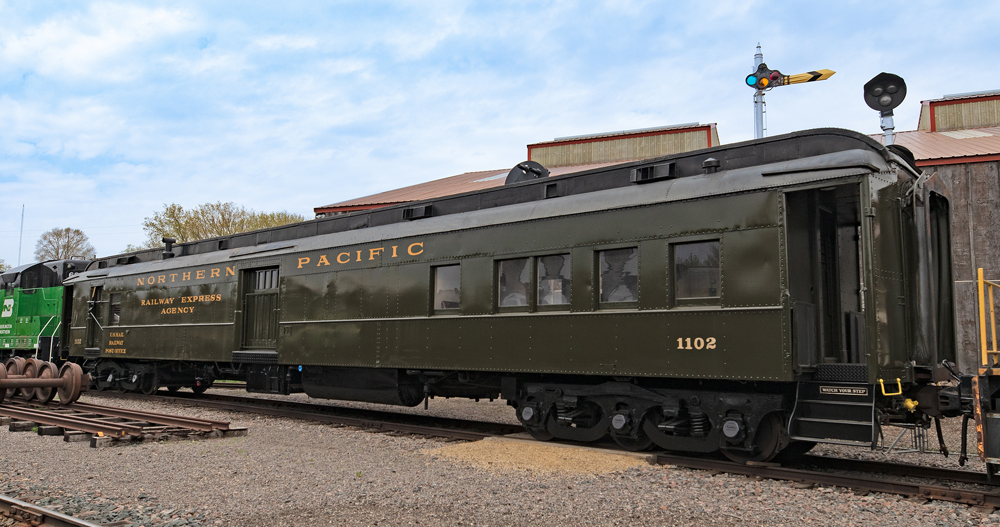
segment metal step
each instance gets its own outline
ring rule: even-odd
[[[856,425],[865,426],[870,428],[873,424],[871,422],[861,421],[839,420],[815,418],[803,418],[795,418],[795,422],[807,422],[828,424],[849,425]]]

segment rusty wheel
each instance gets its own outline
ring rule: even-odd
[[[26,360],[21,373],[28,379],[37,378],[41,366],[43,362],[39,360],[30,358]],[[22,397],[29,401],[34,399],[36,396],[36,390],[32,388],[26,388],[22,390]]]
[[[23,358],[19,357],[12,357],[6,361],[6,371],[7,375],[21,375],[23,370],[23,366],[25,362]],[[6,398],[9,399],[21,393],[19,388],[11,388],[5,390]]]
[[[56,393],[56,389],[52,387],[40,387],[34,388],[35,394],[35,398],[44,403],[52,401],[55,397]],[[38,379],[55,379],[58,372],[56,365],[50,362],[44,362],[38,372]]]
[[[4,381],[7,377],[6,368],[0,364],[0,381]],[[0,403],[2,403],[6,394],[7,390],[0,390]]]
[[[58,392],[60,403],[64,405],[70,404],[78,400],[83,389],[83,372],[81,367],[77,364],[70,362],[66,362],[63,366],[59,373],[60,378],[66,381],[62,387],[58,388]]]

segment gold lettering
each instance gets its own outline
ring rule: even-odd
[[[226,270],[226,276],[234,276],[235,274],[235,266],[231,267],[227,267]]]
[[[138,277],[137,280],[138,281],[137,286],[145,285],[144,284],[144,280],[142,277]]]
[[[302,258],[298,258],[298,264],[297,268],[300,269],[305,265],[309,263],[311,258],[307,257],[300,257]]]
[[[147,278],[147,284],[152,285],[154,285],[156,282],[156,278],[155,276],[151,276]]]
[[[187,281],[191,279],[191,272],[184,272],[182,275],[182,281]]]
[[[321,255],[317,264],[317,266],[327,266],[331,265],[326,256],[327,255]]]
[[[350,261],[350,257],[349,253],[345,252],[341,252],[343,253],[339,253],[336,259],[338,263],[342,264],[346,264]],[[341,256],[345,256],[344,255],[348,256],[348,260],[341,260]]]
[[[392,258],[396,258],[397,256],[397,247],[399,246],[392,246]]]
[[[175,273],[173,273],[169,275],[171,278],[171,282],[175,282],[175,277],[178,275]]]
[[[360,262],[361,260],[361,250],[358,250],[357,253],[357,259],[356,261]]]
[[[158,283],[165,283],[166,276],[164,275],[159,275],[158,278]]]
[[[410,244],[407,250],[408,254],[412,256],[415,256],[423,253],[423,242],[417,242],[416,243]],[[421,249],[418,251],[414,251],[413,248],[418,245]]]
[[[370,256],[369,260],[374,260],[376,256],[380,255],[383,251],[384,253],[384,248],[372,248],[374,249],[370,249]]]
[[[200,270],[196,271],[196,278],[199,279],[204,279],[205,277],[205,271],[203,270]]]
[[[210,277],[212,278],[219,277],[220,275],[220,269],[216,268],[212,268],[210,272]]]

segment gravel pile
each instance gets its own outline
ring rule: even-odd
[[[55,505],[70,515],[93,510],[90,521],[130,521],[132,526],[173,525],[539,525],[705,525],[723,523],[734,526],[811,525],[1000,525],[1000,516],[962,505],[875,494],[862,496],[837,488],[806,488],[791,483],[644,464],[623,456],[555,451],[544,445],[516,447],[507,442],[480,443],[448,442],[417,436],[380,433],[265,416],[257,416],[157,402],[128,401],[90,395],[85,401],[228,421],[250,429],[247,437],[193,441],[174,441],[92,449],[84,443],[64,443],[61,438],[0,431],[0,491],[34,503]],[[475,403],[459,400],[432,400],[431,413],[451,417],[513,414],[503,403]]]

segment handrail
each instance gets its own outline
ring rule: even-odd
[[[997,341],[996,320],[994,306],[994,288],[1000,288],[1000,284],[984,279],[984,272],[983,268],[978,268],[977,293],[979,304],[979,317],[981,352],[981,364],[985,367],[991,367],[995,365],[1000,357],[1000,352],[997,348]],[[985,300],[988,295],[989,301],[989,316],[991,331],[991,349],[987,347],[986,316],[987,313]]]

